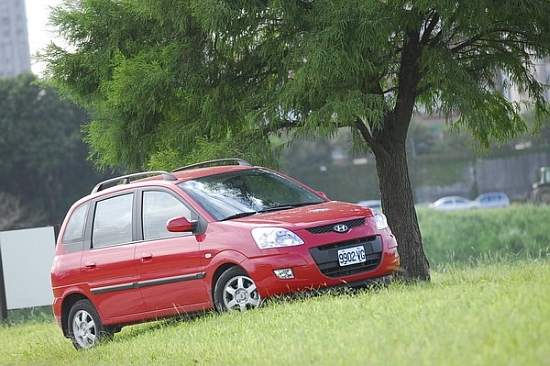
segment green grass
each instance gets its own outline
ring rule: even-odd
[[[260,309],[242,314],[207,314],[192,320],[171,320],[126,327],[111,340],[92,350],[77,352],[53,322],[49,308],[9,311],[10,326],[0,328],[0,365],[104,365],[119,364],[240,365],[244,364],[283,365],[545,365],[550,358],[550,292],[547,287],[550,282],[550,224],[550,207],[520,205],[503,209],[447,212],[419,209],[418,214],[426,254],[432,265],[432,282],[405,285],[397,283],[385,289],[270,302]]]
[[[9,324],[25,323],[32,322],[36,322],[40,323],[45,322],[51,322],[53,318],[52,306],[42,306],[40,307],[8,310],[8,318]]]
[[[447,212],[423,208],[417,210],[418,219],[422,234],[424,250],[433,268],[437,266],[444,266],[450,263],[475,263],[479,260],[492,259],[508,259],[512,260],[532,258],[550,258],[550,206],[514,205],[510,207],[495,209],[456,211]]]
[[[354,293],[331,294],[295,300],[269,302],[265,307],[245,313],[227,314],[208,314],[192,320],[164,321],[126,327],[110,341],[88,351],[76,351],[54,323],[24,322],[0,329],[0,365],[150,365],[335,365],[545,365],[550,358],[550,290],[550,262],[540,258],[513,262],[496,260],[473,266],[446,266],[432,272],[432,282],[408,285],[394,284],[388,288]]]

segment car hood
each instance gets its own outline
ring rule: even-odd
[[[314,223],[317,225],[322,225],[326,223],[338,222],[373,216],[372,211],[368,208],[349,203],[334,201],[277,211],[264,213],[260,213],[255,215],[237,219],[230,221],[235,222],[250,224],[257,226],[278,226],[288,224],[307,227]]]

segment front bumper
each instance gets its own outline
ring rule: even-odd
[[[260,292],[260,296],[265,297],[288,294],[294,292],[316,290],[346,286],[347,287],[364,287],[380,281],[387,282],[387,278],[399,269],[400,260],[396,245],[388,248],[387,242],[380,251],[367,254],[367,259],[371,256],[376,257],[374,265],[370,263],[351,266],[340,270],[333,268],[338,266],[338,261],[334,264],[335,253],[323,255],[324,260],[320,261],[310,254],[311,250],[305,249],[301,255],[295,253],[291,254],[285,253],[252,259],[242,264],[246,271],[252,276]],[[275,275],[274,270],[291,269],[294,278],[280,278]],[[327,266],[331,268],[326,271]]]

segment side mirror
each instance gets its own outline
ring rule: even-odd
[[[187,218],[183,217],[177,217],[170,219],[167,223],[167,230],[170,232],[191,232],[195,230],[197,223],[196,221],[190,222]]]

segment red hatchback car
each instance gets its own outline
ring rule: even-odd
[[[54,298],[53,313],[65,336],[71,339],[76,349],[93,347],[104,336],[110,336],[125,325],[211,309],[219,311],[241,311],[258,307],[265,298],[302,291],[341,286],[361,287],[376,282],[388,283],[400,264],[397,243],[382,213],[354,204],[331,201],[323,195],[293,179],[271,169],[254,166],[240,159],[222,159],[192,165],[169,172],[160,171],[131,174],[99,183],[89,195],[76,202],[70,209],[61,227],[51,274]]]

